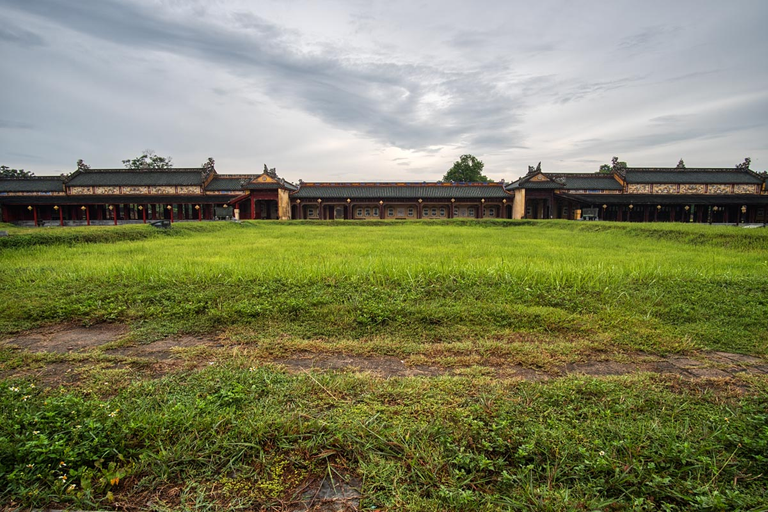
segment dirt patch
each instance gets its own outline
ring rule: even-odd
[[[768,374],[768,368],[762,359],[736,354],[722,353],[699,353],[694,357],[672,356],[648,362],[652,357],[639,353],[635,359],[643,362],[631,363],[601,359],[569,364],[554,368],[549,371],[527,368],[519,365],[498,363],[471,367],[410,366],[396,357],[382,356],[361,356],[304,352],[288,358],[275,359],[271,362],[285,366],[289,372],[312,370],[331,370],[366,371],[384,377],[490,374],[502,378],[516,378],[528,381],[540,381],[572,374],[595,376],[614,376],[645,372],[673,375],[688,379],[728,379],[740,373]]]
[[[362,497],[360,490],[363,482],[357,478],[351,478],[345,481],[340,478],[331,479],[326,477],[320,481],[313,482],[301,495],[301,505],[289,509],[295,512],[305,511],[320,512],[328,512],[357,511]]]
[[[30,352],[39,353],[45,352],[54,353],[61,353],[84,352],[90,349],[118,340],[128,332],[128,327],[112,324],[101,324],[90,327],[84,327],[70,324],[66,324],[33,330],[5,340],[1,344],[15,346]]]
[[[55,362],[34,368],[27,368],[12,370],[0,373],[0,378],[9,378],[30,379],[45,387],[51,387],[68,386],[76,384],[80,379],[80,370],[88,366],[84,363]]]
[[[609,376],[648,372],[691,380],[728,380],[741,374],[768,375],[768,360],[756,357],[717,351],[658,357],[642,353],[595,354],[584,361],[545,368],[531,368],[507,362],[503,358],[483,359],[449,367],[426,363],[424,358],[418,358],[418,364],[409,363],[397,357],[380,355],[366,356],[305,351],[287,357],[265,360],[284,366],[288,372],[302,372],[312,370],[366,372],[385,378],[396,377],[433,377],[442,375],[487,376],[535,381],[545,380],[572,374],[595,376]],[[0,378],[30,378],[44,385],[51,386],[76,384],[87,370],[94,365],[108,363],[114,368],[127,368],[138,378],[156,378],[174,371],[200,369],[227,355],[219,350],[226,345],[211,336],[178,336],[138,345],[114,347],[128,334],[128,328],[120,325],[104,324],[87,327],[71,323],[28,331],[5,340],[0,344],[30,353],[73,354],[72,361],[66,361],[67,357],[56,356],[54,362],[35,362],[32,366],[9,369],[0,364]],[[104,351],[78,355],[98,347],[105,347]]]
[[[104,354],[127,357],[141,358],[162,361],[170,359],[178,358],[178,349],[188,348],[200,346],[204,346],[221,347],[223,345],[214,343],[211,339],[207,338],[192,336],[183,336],[164,339],[145,344],[123,347],[106,350]]]
[[[338,354],[320,354],[304,352],[288,358],[275,359],[272,362],[285,366],[289,371],[298,371],[314,369],[331,370],[344,370],[370,372],[383,377],[428,376],[435,376],[446,372],[438,367],[419,366],[415,367],[409,367],[401,360],[395,357],[387,356],[358,356]]]

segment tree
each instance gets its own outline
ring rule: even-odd
[[[681,158],[678,163],[676,167],[676,169],[686,169],[685,163],[684,162],[682,158]]]
[[[77,164],[77,171],[86,171],[91,169],[90,165],[85,164],[83,160],[82,159],[78,159]]]
[[[622,171],[620,170],[625,170],[627,167],[627,163],[622,161],[619,161],[618,157],[614,156],[612,159],[611,164],[611,170],[615,172]]]
[[[173,167],[171,157],[162,157],[158,155],[152,150],[144,150],[141,156],[127,160],[122,160],[122,162],[127,169],[168,169]]]
[[[449,171],[443,176],[443,181],[472,182],[486,182],[491,181],[481,173],[485,164],[471,154],[461,155],[459,160],[455,162]]]
[[[743,162],[736,165],[736,169],[742,169],[749,170],[750,168],[751,162],[751,158],[747,156]]]
[[[614,172],[622,172],[628,167],[626,162],[619,161],[618,157],[614,156],[611,161],[611,164],[604,164],[599,167],[599,172],[607,174]]]
[[[201,166],[201,167],[207,175],[208,174],[215,172],[215,162],[213,158],[209,157],[206,162],[204,162]]]
[[[20,169],[13,169],[4,165],[0,167],[0,177],[13,178],[22,178],[33,177],[34,173]]]

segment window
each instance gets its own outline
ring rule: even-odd
[[[468,216],[472,217],[473,216],[475,215],[474,210],[474,208],[468,208]]]
[[[356,212],[356,216],[359,217],[361,217],[363,215],[363,211],[362,208],[357,208]]]
[[[439,213],[441,217],[444,217],[446,212],[445,209],[445,207],[441,207],[439,210]]]
[[[308,216],[314,216],[315,212],[314,208],[308,208],[307,211]]]
[[[411,208],[408,208],[408,216],[411,217],[414,215],[414,210],[411,206]]]
[[[371,211],[370,208],[366,208],[365,211],[365,216],[367,217],[371,215]]]
[[[431,214],[432,216],[436,216],[437,215],[437,211],[436,208],[432,208],[431,210]]]
[[[495,208],[487,208],[486,211],[486,215],[490,217],[494,217],[495,215]]]
[[[379,210],[378,208],[374,208],[373,211],[373,216],[379,216]]]
[[[394,216],[394,209],[390,207],[387,211],[387,215],[391,217]]]

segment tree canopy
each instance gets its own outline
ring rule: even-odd
[[[482,174],[484,163],[472,155],[468,154],[461,156],[459,160],[455,162],[443,178],[443,181],[466,182],[486,182],[490,181],[487,177]]]
[[[140,156],[132,159],[122,160],[122,162],[127,169],[167,169],[173,167],[171,157],[163,157],[158,155],[152,150],[145,150]]]
[[[14,178],[18,178],[33,177],[34,173],[20,169],[13,169],[7,166],[3,165],[0,168],[0,177]]]
[[[205,172],[210,173],[215,171],[215,160],[211,157],[209,157],[206,162],[204,162],[201,166],[201,167]]]
[[[611,161],[611,164],[604,164],[600,166],[599,171],[601,173],[605,173],[618,172],[623,170],[627,168],[627,162],[619,161],[618,157],[614,156]]]

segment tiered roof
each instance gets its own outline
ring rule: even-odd
[[[504,189],[502,183],[471,183],[439,182],[435,183],[419,182],[362,182],[360,183],[300,183],[299,189],[291,194],[291,198],[304,199],[347,199],[412,199],[416,198],[431,199],[457,199],[508,198],[509,194]]]

